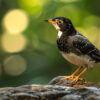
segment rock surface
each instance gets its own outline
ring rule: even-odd
[[[59,80],[65,76],[60,76],[58,77],[57,77],[50,81],[48,85],[34,85],[36,84],[31,85],[27,85],[14,88],[13,87],[0,88],[0,100],[100,100],[100,85],[98,85],[91,83],[85,82],[85,81],[81,79],[80,78],[78,82],[74,84],[70,84],[70,79],[65,80],[61,83],[59,83]]]

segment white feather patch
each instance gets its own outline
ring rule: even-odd
[[[80,66],[83,66],[88,65],[88,67],[94,67],[92,66],[96,63],[93,61],[92,61],[90,57],[86,55],[80,56],[78,56],[73,53],[68,54],[64,53],[62,53],[62,54],[66,60],[67,60],[73,64]]]
[[[53,25],[56,29],[57,30],[58,30],[59,32],[60,28],[57,24],[53,24]]]
[[[60,38],[61,37],[63,33],[60,31],[58,31],[58,37]]]

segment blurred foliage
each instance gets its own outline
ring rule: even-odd
[[[71,19],[74,25],[79,32],[83,34],[100,49],[100,8],[99,3],[100,5],[100,0],[95,0],[97,1],[91,0],[39,0],[0,0],[0,7],[1,11],[0,16],[0,34],[1,38],[0,43],[1,43],[0,52],[0,87],[9,86],[17,86],[25,84],[32,84],[36,83],[41,84],[45,84],[49,82],[53,77],[60,75],[70,75],[76,68],[77,70],[77,66],[71,64],[64,59],[59,52],[59,51],[56,44],[57,31],[52,27],[52,25],[45,23],[44,20],[45,19],[51,18],[59,16],[63,16]],[[19,50],[20,49],[16,50],[13,48],[19,48],[21,45],[21,38],[19,41],[15,36],[7,37],[3,38],[1,37],[5,35],[5,30],[4,25],[6,26],[5,22],[4,24],[4,17],[6,21],[6,15],[11,11],[17,9],[20,11],[24,11],[27,16],[28,20],[27,27],[21,33],[25,38],[27,42],[26,46]],[[83,76],[86,80],[100,83],[100,66],[96,66],[96,67],[91,70],[90,68]],[[10,23],[8,19],[7,26],[8,27],[13,25],[11,23],[16,26],[18,26],[17,28],[20,28],[20,23],[22,23],[23,17],[22,20],[21,18],[19,23],[11,22],[12,20],[14,20],[10,17]],[[6,45],[12,49],[6,50]],[[10,41],[5,41],[10,38]],[[14,30],[15,28],[14,26],[13,26]]]

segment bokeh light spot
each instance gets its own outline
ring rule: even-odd
[[[36,15],[40,14],[44,4],[48,1],[46,0],[38,0],[40,1],[36,0],[19,0],[19,6],[26,11],[28,12],[26,13],[32,14],[38,16]]]
[[[23,50],[25,48],[26,44],[26,38],[23,36],[25,35],[19,34],[14,35],[5,33],[5,35],[4,33],[1,39],[1,43],[2,47],[5,51],[10,53],[19,52]]]
[[[14,76],[16,76],[21,75],[24,71],[25,73],[26,67],[26,63],[25,59],[21,56],[17,55],[13,55],[8,57],[4,60],[4,70],[6,73],[6,74]]]
[[[26,29],[28,24],[28,18],[25,12],[21,10],[17,9],[13,10],[12,10],[7,13],[4,17],[3,21],[3,25],[6,30],[7,31],[12,34],[19,34],[20,33]]]

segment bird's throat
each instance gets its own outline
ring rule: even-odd
[[[62,31],[58,31],[58,37],[59,39],[62,35],[63,34]]]

